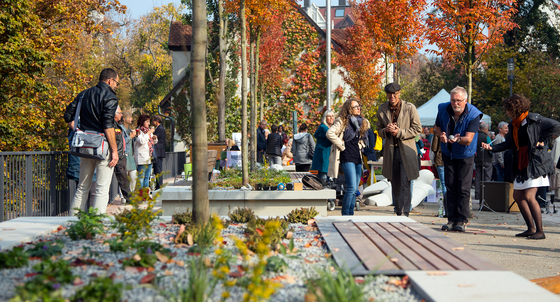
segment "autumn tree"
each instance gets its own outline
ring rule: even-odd
[[[379,63],[381,56],[378,50],[375,49],[373,39],[361,19],[357,19],[355,25],[345,29],[345,38],[341,53],[337,56],[337,62],[345,69],[340,69],[339,72],[345,83],[349,85],[356,97],[362,101],[362,108],[364,108],[364,113],[369,112],[367,117],[374,118],[378,106],[376,99],[377,95],[380,90],[380,84],[382,80],[383,73],[379,67]]]
[[[467,78],[468,103],[471,103],[472,91],[473,72],[477,68],[484,53],[495,45],[503,40],[504,33],[517,25],[512,22],[512,17],[516,10],[514,6],[515,0],[481,0],[477,1],[463,0],[442,0],[433,2],[435,9],[427,15],[428,30],[427,37],[430,42],[436,45],[438,49],[429,50],[433,53],[461,62],[464,68]]]
[[[85,71],[87,62],[92,60],[92,55],[87,53],[88,48],[98,34],[106,32],[103,16],[110,11],[124,12],[125,7],[116,2],[93,0],[78,1],[66,0],[59,1],[49,0],[6,0],[0,8],[0,75],[0,149],[5,151],[54,150],[67,147],[66,134],[67,127],[61,117],[67,104],[73,99],[78,92],[86,88],[92,77]]]
[[[365,0],[362,2],[352,0],[350,2],[353,8],[353,13],[364,22],[364,26],[367,28],[374,40],[376,48],[381,51],[385,58],[386,71],[390,62],[396,65],[394,77],[396,83],[400,82],[399,66],[403,64],[417,52],[422,47],[422,43],[425,30],[425,23],[423,17],[423,13],[427,6],[426,0]],[[386,82],[388,72],[386,72]]]

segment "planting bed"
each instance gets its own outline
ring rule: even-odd
[[[191,247],[186,244],[176,244],[174,239],[179,231],[179,225],[172,225],[169,218],[152,223],[153,234],[150,241],[156,242],[169,250],[168,257],[158,257],[158,261],[152,266],[145,269],[123,265],[137,256],[137,250],[133,248],[123,252],[112,252],[104,241],[120,237],[118,231],[109,220],[104,222],[105,232],[94,237],[90,240],[71,240],[66,233],[66,225],[51,233],[40,235],[31,242],[22,245],[27,251],[38,242],[44,242],[45,250],[56,240],[61,240],[64,246],[60,255],[51,257],[53,261],[68,261],[71,266],[71,274],[75,276],[70,284],[53,286],[62,297],[72,299],[76,292],[98,277],[109,276],[114,284],[124,284],[121,301],[169,301],[175,299],[180,287],[187,287],[192,260],[202,258],[208,272],[215,272],[218,255],[228,250],[232,254],[226,279],[230,284],[226,287],[221,279],[205,301],[220,301],[227,290],[229,297],[225,301],[242,301],[247,287],[243,285],[248,273],[240,269],[245,263],[233,238],[244,238],[246,224],[231,224],[221,231],[223,241],[211,247],[201,254],[189,251]],[[268,300],[275,301],[303,301],[308,290],[306,286],[307,280],[318,278],[319,270],[336,273],[336,269],[330,260],[330,253],[327,249],[324,240],[312,221],[309,225],[297,224],[289,224],[293,234],[292,240],[294,248],[291,253],[275,253],[277,257],[285,261],[286,265],[285,270],[277,272],[266,271],[260,277],[280,285]],[[421,301],[420,297],[407,286],[407,279],[382,276],[357,280],[365,287],[366,301]],[[7,301],[13,298],[17,287],[39,276],[33,266],[45,260],[36,257],[31,259],[25,267],[0,270],[0,301]],[[249,262],[255,265],[258,259],[256,255],[250,253]],[[289,248],[290,240],[283,238],[281,244]]]

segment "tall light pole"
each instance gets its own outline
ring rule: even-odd
[[[510,87],[510,96],[512,96],[513,92],[512,87],[512,83],[514,79],[514,69],[515,67],[514,62],[514,58],[508,58],[507,61],[507,77],[509,81]]]
[[[331,109],[331,0],[326,0],[326,6],[327,4],[326,11],[326,83],[326,103],[327,109]]]

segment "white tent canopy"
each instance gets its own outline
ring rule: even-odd
[[[420,119],[421,123],[423,127],[432,127],[434,126],[438,111],[438,105],[442,103],[449,102],[450,100],[450,94],[444,89],[443,89],[431,99],[427,102],[418,108],[417,109]],[[482,120],[491,125],[491,118],[489,115],[483,114]]]

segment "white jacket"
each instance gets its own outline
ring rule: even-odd
[[[149,145],[149,139],[152,138],[154,146],[158,142],[157,137],[152,134],[146,134],[141,131],[137,131],[138,134],[135,141],[134,146],[135,151],[134,154],[135,160],[137,165],[143,165],[152,164],[151,159]]]

